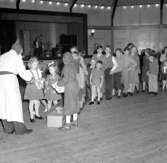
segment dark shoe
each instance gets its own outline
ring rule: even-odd
[[[14,133],[14,130],[9,132],[8,130],[8,133],[5,129],[4,132],[5,134],[9,134],[10,135]]]
[[[17,135],[21,135],[33,133],[31,132],[34,130],[30,129],[25,129],[24,131],[15,133]]]
[[[89,104],[89,105],[93,105],[94,103],[92,100]]]
[[[123,93],[123,97],[128,97],[128,94],[127,93]]]
[[[106,98],[106,100],[111,100],[112,98],[111,96],[110,98]]]
[[[157,92],[153,92],[153,95],[157,96],[159,94]]]
[[[35,114],[35,118],[41,120],[45,119],[44,118],[40,116],[36,116]]]
[[[100,101],[97,101],[97,104],[100,105]]]
[[[133,96],[133,93],[129,92],[128,95]]]
[[[33,123],[35,122],[35,119],[31,119],[30,117],[30,122]]]

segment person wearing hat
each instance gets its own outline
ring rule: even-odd
[[[22,59],[22,55],[23,49],[20,44],[17,40],[12,46],[11,50],[5,53],[0,56],[0,86],[1,84],[0,91],[0,117],[5,134],[6,133],[10,134],[15,133],[16,135],[27,134],[32,132],[32,130],[26,128],[24,124],[23,115],[22,102],[19,87],[19,83],[17,77],[18,74],[23,80],[30,81],[32,77],[32,75],[30,71],[26,70]]]

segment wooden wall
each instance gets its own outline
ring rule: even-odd
[[[134,42],[140,49],[148,47],[158,49],[156,50],[160,49],[167,44],[167,26],[160,27],[160,8],[155,6],[156,5],[151,5],[148,9],[147,5],[146,5],[141,8],[138,6],[134,6],[134,8],[128,7],[125,9],[122,7],[117,7],[114,22],[114,48],[120,47],[124,47],[128,42]],[[104,9],[105,10],[95,9],[91,9],[77,7],[73,9],[73,12],[82,13],[87,13],[88,17],[88,29],[96,29],[94,37],[88,37],[88,53],[91,54],[94,48],[97,43],[101,43],[102,45],[111,44],[111,33],[110,29],[111,19],[111,11]],[[25,3],[21,3],[21,8],[27,9],[40,10],[63,11],[69,11],[69,7],[56,7],[56,5],[52,5],[44,4],[46,5],[32,4],[30,1]],[[0,7],[8,7],[15,8],[15,3],[12,4],[11,2],[2,0],[4,1],[0,1]],[[167,25],[167,8],[164,4],[163,23]]]

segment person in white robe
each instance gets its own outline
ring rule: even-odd
[[[31,81],[32,75],[30,71],[26,70],[22,59],[22,55],[23,50],[21,46],[18,41],[16,41],[8,52],[5,53],[0,56],[0,117],[4,130],[4,132],[9,134],[13,133],[18,134],[27,134],[32,132],[32,130],[26,128],[24,124],[23,115],[22,103],[21,96],[19,88],[19,83],[17,77],[18,74],[22,79],[27,81]]]

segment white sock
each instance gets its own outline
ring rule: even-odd
[[[78,117],[78,114],[76,113],[74,114],[73,115],[73,121],[77,121]]]
[[[66,118],[66,123],[69,124],[70,124],[71,116],[67,115]]]

